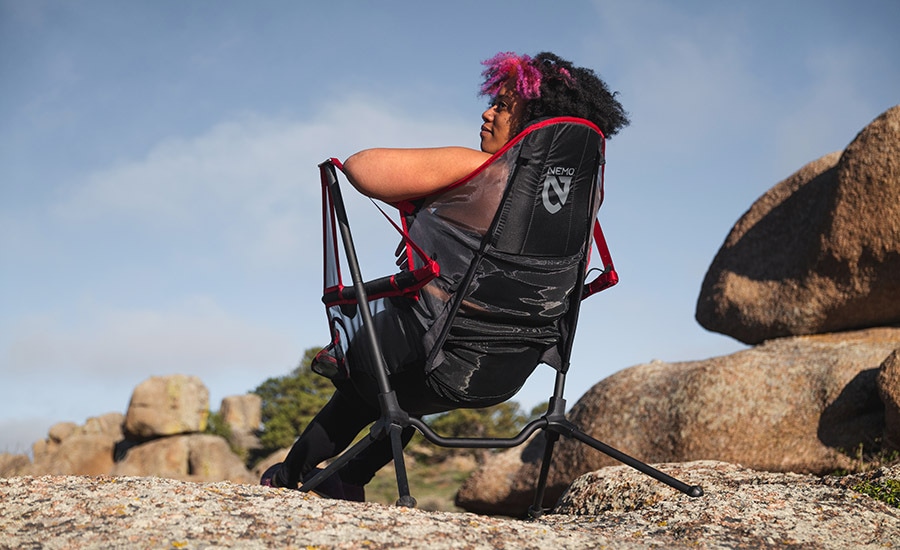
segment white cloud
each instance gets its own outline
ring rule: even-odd
[[[620,99],[633,116],[633,125],[625,131],[633,137],[637,135],[644,148],[665,153],[697,150],[697,140],[702,140],[714,130],[731,127],[738,121],[751,119],[758,111],[756,72],[748,65],[747,32],[737,11],[708,10],[701,13],[691,13],[664,2],[633,2],[612,7],[600,3],[597,10],[601,13],[602,29],[587,43],[596,60],[586,60],[588,66],[596,67],[601,76],[611,70],[615,78],[609,81],[611,89],[623,91]]]
[[[329,157],[344,158],[359,149],[374,146],[430,146],[473,141],[477,134],[478,120],[469,125],[435,119],[424,120],[379,101],[363,97],[347,97],[325,105],[313,121],[293,121],[247,114],[222,122],[196,138],[172,137],[158,144],[140,159],[124,162],[91,173],[55,205],[54,214],[67,223],[124,224],[153,234],[154,240],[177,239],[182,246],[186,237],[203,243],[204,249],[216,244],[255,265],[276,265],[317,252],[321,229],[317,164]]]
[[[172,306],[149,309],[124,308],[114,309],[102,306],[83,307],[72,315],[79,320],[72,322],[49,315],[40,316],[34,315],[17,323],[6,336],[8,347],[4,361],[8,375],[15,377],[41,372],[63,372],[110,378],[130,378],[133,372],[148,373],[182,372],[199,375],[245,369],[256,366],[279,366],[291,363],[297,351],[291,335],[235,316],[225,311],[209,298],[198,297],[185,300]]]
[[[858,60],[866,57],[865,53],[858,49],[837,48],[824,45],[819,49],[809,52],[800,70],[809,77],[801,92],[801,99],[777,123],[773,129],[772,138],[777,156],[775,164],[783,173],[783,177],[787,177],[802,166],[829,153],[845,148],[865,126],[880,114],[877,107],[867,102],[865,92],[862,88],[864,80]]]
[[[587,42],[595,60],[588,63],[601,71],[612,66],[611,88],[622,91],[620,98],[633,116],[633,125],[624,131],[620,142],[637,144],[618,161],[637,167],[649,155],[681,173],[725,160],[721,170],[734,169],[733,157],[766,164],[765,174],[775,174],[775,179],[753,182],[763,190],[812,160],[844,147],[869,121],[889,106],[871,103],[897,79],[891,59],[879,42],[880,30],[870,37],[853,32],[829,37],[827,29],[842,8],[837,7],[806,13],[784,3],[762,11],[743,5],[713,2],[703,6],[640,0],[623,4],[595,3],[602,23],[598,33]]]

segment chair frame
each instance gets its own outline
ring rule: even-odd
[[[371,427],[368,434],[337,457],[326,467],[302,484],[300,491],[311,491],[374,442],[384,438],[390,438],[399,496],[396,505],[415,508],[417,500],[411,495],[400,433],[406,428],[412,427],[419,431],[428,442],[445,448],[483,448],[502,449],[520,446],[539,430],[545,431],[546,442],[532,504],[528,511],[530,517],[537,518],[547,511],[543,504],[554,447],[560,437],[573,438],[691,497],[700,497],[704,493],[700,486],[687,484],[592,437],[568,420],[565,414],[566,404],[564,393],[567,369],[558,369],[548,407],[544,414],[526,424],[516,436],[509,438],[457,438],[441,436],[420,419],[412,417],[403,410],[390,383],[380,344],[374,330],[365,330],[374,362],[381,416]],[[388,277],[366,282],[362,275],[333,159],[322,163],[323,185],[328,187],[333,203],[334,213],[355,295],[364,326],[375,327],[367,296],[379,288],[383,288]],[[578,296],[569,314],[577,318],[582,288],[578,288]],[[584,274],[581,275],[580,287],[584,286]]]

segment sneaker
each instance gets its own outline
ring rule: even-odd
[[[281,480],[279,475],[283,467],[283,463],[276,463],[268,468],[262,475],[259,483],[264,486],[276,488],[287,488],[282,480]]]
[[[326,498],[359,502],[365,502],[365,494],[364,487],[344,482],[340,478],[338,474],[334,474],[324,480],[315,487],[311,492],[319,496]],[[316,468],[306,476],[306,481],[322,471],[320,468]]]
[[[348,501],[359,502],[365,502],[365,490],[363,486],[356,485],[348,483],[342,481],[344,495],[344,499]]]
[[[339,475],[335,474],[325,479],[314,489],[310,492],[315,495],[326,498],[359,502],[365,502],[365,492],[364,487],[344,482],[340,479]],[[274,488],[285,488],[297,490],[298,487],[287,487],[279,474],[283,468],[283,463],[276,463],[268,468],[262,475],[260,481],[261,485]],[[307,481],[322,470],[317,467],[306,476]]]

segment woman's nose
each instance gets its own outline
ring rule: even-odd
[[[492,106],[486,110],[482,113],[482,117],[483,121],[488,122],[493,119],[495,112],[495,108],[496,107]]]

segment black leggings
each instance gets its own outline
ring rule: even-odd
[[[532,345],[494,346],[491,350],[471,349],[472,344],[445,349],[447,360],[446,364],[426,375],[421,329],[412,321],[408,308],[393,303],[375,317],[378,337],[390,376],[391,387],[395,392],[400,406],[409,416],[416,417],[458,409],[487,407],[506,400],[514,394],[537,364],[539,353]],[[336,390],[331,399],[313,419],[293,446],[285,461],[282,481],[292,488],[320,463],[336,456],[349,446],[357,435],[370,424],[381,417],[378,399],[380,391],[375,373],[376,369],[366,342],[367,335],[364,328],[354,338],[347,355],[353,379],[335,381]],[[393,459],[389,437],[373,443],[344,466],[340,473],[341,480],[362,487],[371,480],[375,473]],[[414,434],[414,428],[406,427],[402,434],[403,445],[408,444]],[[463,390],[470,382],[479,387],[476,395],[468,395]]]
[[[337,389],[329,401],[310,422],[291,449],[284,463],[284,480],[289,487],[294,487],[321,462],[336,456],[349,446],[357,435],[370,424],[381,417],[380,409],[372,401],[373,396],[379,395],[375,379],[358,372],[354,376],[355,383],[345,380],[334,383]],[[390,376],[390,380],[401,407],[413,417],[451,410],[460,407],[459,403],[450,401],[431,390],[424,381],[424,375],[421,370],[413,370]],[[393,455],[389,438],[383,438],[373,443],[345,465],[339,474],[342,481],[360,486],[367,484],[379,470],[393,459]],[[402,442],[404,447],[408,444],[415,432],[415,428],[407,427],[402,431]]]

